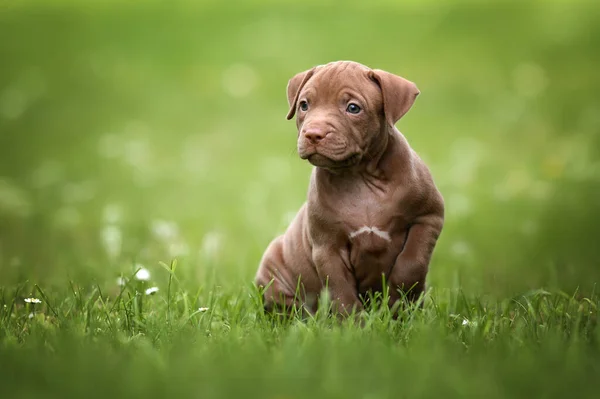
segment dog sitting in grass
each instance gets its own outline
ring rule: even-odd
[[[339,61],[315,67],[294,76],[288,83],[287,94],[289,105],[288,120],[295,116],[298,133],[297,148],[299,156],[315,166],[311,176],[306,203],[302,206],[284,234],[274,239],[264,253],[254,283],[263,290],[265,310],[297,308],[315,312],[322,290],[328,291],[333,311],[343,315],[362,310],[361,296],[383,291],[385,281],[391,306],[404,297],[413,302],[424,292],[429,263],[444,222],[444,202],[427,167],[395,127],[396,122],[409,111],[419,93],[415,84],[399,76],[349,61]]]

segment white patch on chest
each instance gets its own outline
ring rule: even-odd
[[[376,227],[372,227],[364,226],[361,228],[350,233],[349,237],[352,238],[356,237],[358,235],[368,233],[368,234],[372,233],[383,239],[387,241],[391,241],[391,238],[389,233],[381,230]]]

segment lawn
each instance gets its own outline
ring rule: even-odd
[[[469,397],[511,398],[596,397],[600,362],[598,314],[600,272],[597,224],[600,218],[600,7],[587,1],[447,1],[299,2],[243,1],[235,6],[215,1],[7,1],[0,4],[0,398],[160,397],[326,398]],[[392,320],[388,310],[376,308],[360,316],[360,323],[334,321],[321,312],[309,319],[271,320],[260,312],[260,300],[251,283],[265,246],[284,229],[305,198],[310,166],[295,154],[295,124],[287,120],[286,81],[299,71],[337,59],[349,59],[396,73],[416,82],[422,94],[398,127],[429,166],[446,202],[446,223],[432,261],[424,308],[407,310],[399,320]]]

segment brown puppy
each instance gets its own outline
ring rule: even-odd
[[[318,66],[294,76],[288,83],[287,94],[290,107],[288,120],[297,114],[298,140],[297,145],[299,156],[314,165],[308,192],[308,198],[285,233],[271,242],[262,258],[255,280],[256,285],[264,288],[265,309],[270,310],[277,306],[302,306],[311,312],[316,311],[318,295],[327,287],[335,310],[344,313],[363,308],[358,295],[382,290],[382,275],[388,285],[392,304],[401,297],[399,289],[410,293],[410,298],[417,298],[424,290],[428,266],[434,247],[442,229],[444,217],[444,200],[435,185],[428,169],[394,125],[412,106],[419,92],[415,84],[398,76],[353,62],[341,61]]]

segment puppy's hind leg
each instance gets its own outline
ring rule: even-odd
[[[262,293],[264,311],[269,314],[279,317],[291,318],[302,315],[303,308],[302,304],[301,285],[299,281],[295,285],[291,285],[292,279],[288,271],[283,262],[282,249],[282,237],[278,237],[268,247],[264,255],[255,279],[255,284]]]

